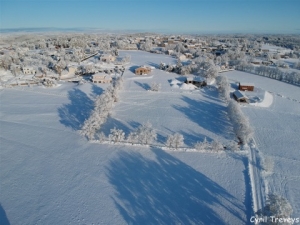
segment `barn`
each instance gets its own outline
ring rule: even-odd
[[[250,83],[239,83],[239,90],[242,91],[254,91],[254,84]]]
[[[237,102],[241,102],[248,103],[249,101],[248,97],[243,94],[245,93],[241,93],[243,92],[236,90],[238,91],[233,92],[233,96]]]

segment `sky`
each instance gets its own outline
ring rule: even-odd
[[[117,31],[118,30],[140,31],[173,33],[300,33],[300,0],[138,0],[37,0],[0,0],[0,25],[1,29],[17,28],[92,28]]]

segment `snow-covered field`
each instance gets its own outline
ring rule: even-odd
[[[89,142],[78,134],[79,129],[93,108],[93,98],[102,92],[105,86],[98,86],[87,83],[79,86],[69,83],[54,88],[32,87],[19,87],[0,90],[1,107],[0,112],[0,182],[1,187],[0,198],[0,224],[247,224],[251,215],[251,198],[246,156],[226,153],[169,152],[153,147],[143,147],[99,144]],[[225,107],[219,99],[215,90],[192,91],[172,88],[168,80],[178,77],[155,69],[152,75],[144,79],[138,79],[127,70],[124,75],[125,82],[124,89],[120,93],[120,101],[114,108],[111,117],[102,128],[107,131],[115,126],[128,132],[143,122],[150,121],[158,132],[158,144],[162,144],[167,134],[180,131],[185,137],[185,144],[189,146],[205,137],[209,140],[218,138],[225,141],[232,138],[231,126],[225,116]],[[129,51],[132,57],[132,66],[145,64],[154,66],[162,61],[174,61],[170,57],[135,51]],[[162,83],[162,90],[156,94],[146,90],[153,80]]]
[[[300,201],[299,197],[300,189],[300,178],[299,174],[300,168],[300,160],[299,151],[300,141],[299,137],[300,129],[300,88],[286,83],[255,75],[237,71],[224,73],[231,81],[252,82],[257,87],[271,92],[273,96],[273,103],[269,108],[265,108],[249,106],[243,107],[243,110],[250,120],[251,125],[255,128],[255,139],[259,149],[265,157],[270,157],[274,162],[274,170],[267,178],[269,192],[276,193],[285,197],[290,201],[293,208],[295,217],[299,216],[300,212]]]

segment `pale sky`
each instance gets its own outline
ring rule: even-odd
[[[2,29],[13,28],[46,28],[50,27],[57,28],[96,28],[110,30],[121,30],[164,32],[218,33],[300,33],[300,0],[159,0],[108,0],[30,0],[0,0],[0,26]]]

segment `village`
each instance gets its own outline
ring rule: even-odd
[[[57,81],[65,81],[78,82],[81,80],[81,76],[99,73],[103,75],[117,73],[125,70],[124,66],[130,62],[130,56],[118,57],[118,51],[123,50],[140,50],[147,51],[152,53],[169,55],[177,59],[177,63],[172,65],[165,65],[162,61],[160,69],[184,75],[197,73],[207,78],[217,72],[223,72],[235,69],[251,71],[255,71],[256,74],[261,73],[268,68],[273,69],[273,73],[276,77],[282,71],[292,73],[293,83],[299,83],[299,73],[297,69],[300,65],[297,53],[298,52],[279,47],[274,47],[263,44],[264,39],[258,40],[249,40],[246,38],[234,38],[232,37],[225,39],[206,37],[165,36],[153,35],[144,36],[140,35],[124,35],[119,37],[98,35],[89,35],[85,36],[79,35],[72,37],[67,35],[63,36],[56,36],[49,38],[39,38],[33,41],[24,36],[24,41],[15,43],[11,40],[11,44],[0,42],[0,57],[1,63],[0,78],[1,86],[6,87],[20,85],[35,85],[37,84],[52,85]],[[199,73],[201,68],[202,74]],[[5,40],[5,36],[1,39]]]
[[[20,197],[24,195],[44,196],[56,189],[56,185],[63,187],[53,194],[57,200],[49,206],[64,208],[68,215],[74,214],[64,207],[64,199],[58,200],[71,190],[71,200],[75,200],[82,190],[90,190],[84,198],[78,200],[80,206],[87,201],[98,212],[98,203],[102,205],[99,218],[109,214],[115,224],[139,224],[129,216],[136,212],[142,219],[145,212],[140,208],[149,210],[156,218],[151,221],[154,225],[157,217],[162,220],[161,213],[155,210],[165,204],[167,208],[159,208],[164,213],[174,213],[179,215],[182,208],[174,199],[188,202],[183,208],[188,216],[187,225],[201,220],[206,224],[213,217],[220,224],[243,224],[253,215],[258,215],[266,207],[269,194],[284,196],[296,213],[300,212],[300,205],[293,201],[296,195],[299,182],[289,183],[289,179],[299,178],[298,174],[286,174],[281,167],[288,171],[291,165],[298,169],[298,123],[300,73],[299,46],[288,47],[272,44],[272,35],[268,40],[261,36],[210,36],[139,34],[46,34],[34,36],[24,35],[2,36],[0,40],[0,59],[1,129],[5,130],[1,135],[5,159],[16,153],[21,155],[16,161],[2,160],[3,179],[10,185],[3,185],[7,197],[16,193]],[[26,185],[28,176],[35,176],[33,180],[41,186],[40,181],[51,183],[51,187],[34,191],[25,185],[24,190],[7,179],[8,175]],[[3,198],[10,213],[18,218],[12,206],[21,207],[17,201]],[[36,167],[49,171],[55,170],[58,176],[35,174]],[[198,206],[203,210],[208,210],[209,219],[202,220],[203,215],[198,214]],[[165,190],[164,194],[152,191],[155,184]],[[13,173],[15,167],[23,166],[24,173]],[[218,202],[222,207],[214,209],[210,202]],[[87,211],[77,208],[82,214],[89,215]],[[293,191],[287,193],[282,190],[286,187]],[[185,190],[191,190],[192,197],[186,194]]]

